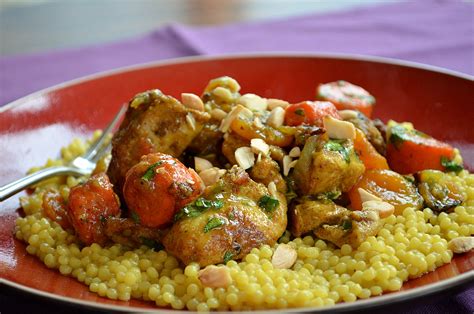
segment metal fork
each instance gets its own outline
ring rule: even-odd
[[[127,105],[122,106],[113,119],[105,129],[100,137],[95,142],[91,144],[88,150],[82,156],[76,157],[68,166],[56,166],[43,169],[10,183],[1,187],[0,188],[0,201],[3,201],[24,189],[41,181],[55,176],[68,175],[80,176],[90,174],[94,169],[98,160],[107,152],[111,145],[110,141],[106,146],[105,144],[109,135],[116,128],[127,108]]]

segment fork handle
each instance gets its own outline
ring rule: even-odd
[[[57,167],[53,167],[42,169],[38,171],[26,176],[22,178],[0,187],[0,201],[3,201],[28,187],[41,181],[52,177],[61,175],[65,175],[80,174],[76,169],[70,167],[60,166]]]

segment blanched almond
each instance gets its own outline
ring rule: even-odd
[[[240,104],[253,111],[265,111],[267,108],[267,103],[266,99],[260,97],[260,96],[253,94],[248,93],[241,96],[237,101],[238,104]]]
[[[231,91],[228,89],[220,86],[218,87],[217,87],[211,92],[215,95],[224,100],[229,102],[233,100],[233,97]]]
[[[383,201],[380,198],[372,194],[366,190],[361,188],[358,188],[358,192],[361,199],[361,203],[363,203],[367,201]]]
[[[454,252],[455,253],[463,253],[471,251],[474,247],[474,237],[470,236],[471,237],[460,237],[452,239],[448,244],[448,248]]]
[[[329,138],[336,139],[355,139],[356,133],[354,125],[352,123],[340,120],[334,118],[326,115],[323,119],[325,128]]]
[[[188,113],[186,116],[186,121],[193,131],[194,130],[196,129],[196,122],[194,116],[193,117],[192,113]]]
[[[282,269],[288,269],[292,267],[296,261],[297,257],[297,253],[296,250],[289,245],[287,244],[279,244],[274,253],[272,259],[272,263],[275,268]]]
[[[217,168],[218,167],[211,167],[213,168],[206,169],[200,172],[199,171],[199,175],[205,185],[206,186],[210,186],[217,182],[226,172],[226,170]]]
[[[270,110],[272,110],[277,107],[280,107],[284,109],[290,105],[290,103],[286,101],[278,99],[276,99],[270,98],[272,99],[267,99],[267,103],[269,111]]]
[[[250,168],[254,165],[255,161],[255,156],[250,147],[239,147],[241,148],[237,148],[234,154],[237,162],[240,167],[246,170]]]
[[[204,111],[204,106],[203,102],[200,97],[194,94],[190,93],[182,93],[181,96],[181,101],[186,107],[200,111]]]
[[[282,126],[285,118],[285,111],[284,109],[280,107],[275,107],[271,112],[268,118],[267,123],[270,126],[276,128]]]
[[[203,158],[198,157],[194,157],[195,170],[199,173],[200,172],[207,169],[212,168],[213,166],[211,162]]]
[[[288,155],[285,155],[283,158],[283,172],[284,176],[288,176],[289,172],[291,169],[296,163],[297,162],[293,163],[293,159]]]
[[[227,112],[221,109],[215,108],[210,111],[211,117],[218,120],[222,120],[227,116]]]
[[[299,157],[301,153],[301,151],[299,147],[296,146],[292,148],[289,153],[289,156],[293,158]]]
[[[264,127],[264,126],[259,117],[255,117],[253,121],[253,125],[254,125],[258,128],[260,129]]]
[[[278,195],[278,194],[275,182],[274,183],[273,181],[268,184],[268,189],[271,195],[275,197]]]
[[[217,288],[225,288],[229,286],[232,282],[232,278],[229,271],[227,267],[219,267],[214,265],[210,265],[203,269],[198,272],[198,277],[202,285],[206,287]]]
[[[234,119],[236,119],[239,115],[242,112],[249,109],[247,109],[241,105],[238,105],[232,109],[221,122],[220,129],[223,133],[227,132],[229,129]]]
[[[270,146],[263,140],[258,138],[254,138],[256,139],[251,139],[250,145],[254,152],[258,154],[261,153],[265,155],[268,155],[270,150]]]
[[[358,112],[354,110],[340,110],[338,112],[342,119],[345,120],[353,119],[358,117]]]
[[[365,210],[376,210],[379,214],[380,219],[386,218],[393,214],[394,210],[394,206],[384,201],[370,200],[371,201],[366,201],[362,203],[362,209]]]

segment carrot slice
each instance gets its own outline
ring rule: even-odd
[[[335,118],[340,119],[341,118],[335,106],[331,102],[323,101],[304,101],[296,104],[292,104],[286,108],[285,117],[285,124],[289,126],[297,126],[303,124],[313,125],[323,127],[323,118],[328,115]]]
[[[354,140],[354,148],[359,157],[364,164],[366,170],[377,169],[389,169],[387,161],[382,155],[378,153],[371,143],[367,139],[362,131],[356,128],[356,136]]]
[[[316,99],[321,100],[330,101],[340,110],[348,109],[353,110],[357,110],[363,113],[370,118],[375,102],[375,98],[369,93],[361,87],[342,80],[319,85],[317,89],[317,94]]]
[[[446,171],[446,161],[450,161],[455,157],[454,148],[448,144],[437,140],[417,130],[412,128],[410,124],[397,124],[390,121],[387,133],[387,158],[391,169],[403,174],[409,174],[428,169]]]

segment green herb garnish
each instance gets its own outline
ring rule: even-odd
[[[204,228],[204,233],[206,233],[213,229],[217,228],[224,225],[225,224],[225,220],[223,218],[219,217],[214,217],[210,218]]]
[[[228,251],[226,251],[223,257],[223,261],[225,265],[228,261],[232,260],[232,259],[234,255],[232,252]]]
[[[298,108],[293,112],[296,114],[300,116],[305,116],[305,112],[302,108]]]
[[[444,167],[446,171],[453,172],[457,173],[463,170],[463,166],[444,156],[442,156],[441,159],[441,165]]]
[[[323,193],[319,195],[318,199],[323,199],[334,200],[340,197],[341,195],[341,191],[334,190],[336,191],[331,191]]]
[[[343,230],[350,230],[352,227],[352,223],[350,219],[347,219],[342,222],[342,226]]]
[[[159,161],[155,163],[148,167],[144,174],[141,178],[142,179],[146,181],[149,181],[153,179],[155,175],[156,174],[155,169],[162,164],[162,161]]]
[[[389,139],[390,142],[394,145],[397,150],[400,146],[405,140],[407,131],[404,127],[400,125],[395,125],[397,126],[392,127],[390,131],[391,133]]]
[[[261,197],[258,202],[258,206],[262,208],[267,212],[273,212],[279,205],[279,201],[271,196],[265,195]]]
[[[205,211],[209,209],[219,209],[223,207],[223,202],[219,200],[208,200],[204,198],[199,198],[192,203],[187,205],[180,210],[174,217],[174,221],[178,221],[180,219],[184,217],[192,218],[201,215]]]
[[[144,237],[140,237],[140,239],[142,243],[150,248],[154,249],[157,251],[164,249],[163,245],[155,240],[153,239],[148,238]]]
[[[140,224],[140,218],[138,214],[136,212],[132,211],[130,212],[130,216],[136,224]]]
[[[345,140],[341,141],[342,140],[329,140],[324,146],[324,148],[330,151],[332,151],[340,153],[343,157],[346,162],[346,163],[350,163],[350,152],[348,148],[343,145],[343,144]]]

